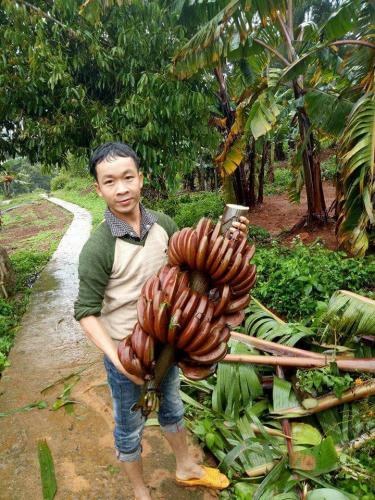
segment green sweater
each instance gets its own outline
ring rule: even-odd
[[[178,230],[177,225],[168,215],[149,210],[157,219],[142,240],[135,240],[129,237],[118,238],[113,236],[107,223],[103,221],[92,234],[84,246],[80,255],[78,272],[79,276],[79,292],[74,308],[74,316],[77,321],[91,315],[100,316],[108,332],[114,339],[119,340],[130,334],[137,320],[136,303],[144,283],[149,277],[156,273],[167,260],[167,253],[168,241],[171,235]]]

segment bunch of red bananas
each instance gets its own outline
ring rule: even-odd
[[[229,326],[241,323],[243,316],[242,310],[247,306],[250,300],[249,292],[256,280],[256,266],[249,263],[255,251],[254,246],[250,246],[240,232],[221,234],[221,223],[213,224],[211,220],[202,218],[195,229],[185,228],[172,236],[169,243],[168,256],[169,264],[162,267],[157,275],[150,278],[144,285],[137,304],[138,320],[131,335],[119,344],[119,358],[124,367],[129,373],[144,379],[152,378],[156,355],[163,344],[169,344],[174,347],[177,361],[186,377],[197,380],[205,378],[214,372],[217,363],[225,356],[230,332]],[[194,286],[193,275],[198,273],[203,287]]]

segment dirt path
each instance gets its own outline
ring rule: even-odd
[[[116,500],[132,498],[127,480],[121,466],[114,457],[112,433],[112,414],[109,394],[99,352],[87,342],[72,316],[73,304],[77,291],[77,266],[79,251],[89,235],[91,225],[90,216],[86,210],[61,200],[50,199],[74,214],[74,219],[53,257],[42,273],[34,288],[29,308],[23,319],[22,324],[9,358],[11,366],[4,371],[0,383],[0,412],[6,412],[42,400],[47,401],[49,409],[37,409],[0,418],[0,500],[38,500],[42,498],[39,466],[37,456],[37,441],[46,438],[54,459],[58,488],[56,499],[101,499]],[[143,454],[146,481],[151,486],[153,499],[177,500],[217,498],[210,493],[201,489],[186,490],[177,486],[173,480],[174,460],[166,443],[157,427],[148,427],[145,433]],[[84,368],[72,390],[70,399],[82,403],[73,405],[74,413],[69,415],[62,407],[55,412],[50,409],[64,389],[64,383],[59,383],[41,395],[42,390],[50,384]],[[194,447],[194,453],[201,454],[199,447]]]

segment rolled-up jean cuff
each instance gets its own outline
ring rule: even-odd
[[[141,452],[142,450],[140,446],[138,449],[133,452],[129,453],[125,453],[120,451],[116,449],[116,456],[119,461],[124,462],[130,462],[139,461],[141,458]]]
[[[181,419],[174,423],[169,424],[161,425],[161,429],[165,432],[177,433],[178,432],[182,431],[184,428],[184,421],[182,417]]]

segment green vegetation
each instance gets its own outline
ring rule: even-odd
[[[291,248],[283,247],[275,242],[270,246],[258,246],[254,258],[258,272],[258,279],[253,294],[263,303],[291,321],[309,317],[314,313],[320,301],[326,301],[337,289],[346,289],[369,296],[374,293],[375,273],[375,260],[373,256],[365,258],[347,258],[343,252],[334,252],[326,249],[318,242],[308,247],[297,241]]]
[[[73,177],[66,174],[60,174],[60,176],[55,179],[67,179],[63,182],[57,181],[56,186],[64,188],[52,193],[52,195],[81,206],[86,209],[91,213],[93,222],[93,227],[96,227],[103,219],[105,205],[102,199],[95,192],[93,184],[93,180],[87,177]],[[53,187],[55,185],[53,180],[52,185]]]
[[[39,189],[41,192],[50,190],[51,173],[49,174],[43,172],[43,166],[38,163],[32,164],[30,162],[27,158],[18,157],[4,161],[0,166],[0,181],[7,175],[10,176],[11,181],[9,184],[5,183],[2,184],[4,195],[9,198],[11,196],[34,192]]]
[[[152,209],[162,211],[172,217],[180,228],[191,226],[195,225],[201,217],[208,217],[216,221],[223,212],[225,203],[220,193],[203,192],[201,193],[187,193],[170,197],[166,200],[160,200],[156,202],[145,199],[145,205]]]
[[[339,399],[344,391],[348,390],[353,385],[354,379],[347,373],[343,375],[339,373],[336,363],[332,363],[328,366],[320,369],[306,370],[297,370],[296,376],[298,380],[297,387],[301,390],[308,393],[313,396],[321,395],[332,389],[334,393]]]
[[[182,384],[187,411],[187,424],[202,443],[217,459],[232,481],[231,488],[221,493],[222,500],[231,498],[267,500],[273,498],[297,500],[302,491],[308,491],[307,499],[333,498],[370,500],[375,495],[374,468],[374,448],[370,441],[374,431],[374,379],[372,373],[340,373],[335,362],[324,368],[305,370],[288,367],[277,377],[268,365],[261,366],[255,362],[248,364],[220,363],[216,375],[200,382],[183,379]],[[351,336],[331,324],[326,317],[315,316],[313,328],[309,329],[300,325],[300,332],[292,335],[286,333],[296,331],[297,324],[285,324],[258,302],[252,302],[248,308],[245,326],[248,334],[261,340],[277,342],[272,347],[275,353],[296,345],[309,348],[304,355],[310,355],[311,347],[318,354],[326,351],[327,346],[318,344],[324,330],[327,335],[341,334],[341,347],[351,351],[354,356],[361,356],[361,346],[357,336],[361,333],[361,324],[352,320],[356,317],[352,307]],[[268,351],[269,347],[255,349],[231,339],[230,354],[258,355]],[[335,398],[351,394],[360,387],[365,387],[368,395],[358,402],[341,402]],[[331,345],[332,350],[339,356],[340,345]],[[367,306],[374,316],[375,302]],[[357,449],[362,447],[367,448],[367,456]],[[333,308],[332,299],[327,309]],[[292,436],[288,445],[286,436]],[[358,299],[350,296],[349,301]]]
[[[0,123],[6,137],[0,144],[0,156],[20,154],[27,156],[33,163],[40,162],[46,165],[64,167],[69,163],[71,153],[84,157],[88,156],[89,150],[106,141],[116,139],[132,144],[156,186],[174,185],[177,172],[189,172],[206,149],[215,150],[219,137],[215,130],[206,126],[214,100],[210,82],[197,79],[190,82],[180,82],[171,75],[168,65],[176,48],[186,41],[185,34],[175,12],[168,3],[153,0],[149,2],[110,2],[102,6],[99,2],[56,1],[47,7],[44,1],[35,0],[31,2],[2,2],[0,9],[0,44],[3,56],[0,62],[0,73],[3,90],[0,99],[0,109],[4,111]],[[14,86],[15,77],[20,84]]]
[[[287,192],[288,188],[292,181],[293,177],[291,171],[287,168],[275,168],[274,175],[274,182],[270,183],[269,181],[266,181],[264,191],[265,195],[281,194]]]
[[[19,251],[10,256],[11,261],[15,271],[17,279],[15,295],[7,299],[0,299],[0,373],[7,364],[7,356],[11,348],[22,317],[27,307],[31,291],[31,286],[51,256],[55,248],[51,247],[49,251],[40,252],[36,250],[32,251]]]

